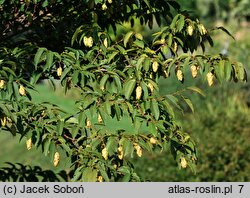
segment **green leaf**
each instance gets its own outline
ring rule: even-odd
[[[136,84],[136,80],[134,79],[130,79],[125,83],[124,87],[124,91],[123,89],[125,97],[127,100],[129,100],[131,95],[134,90]]]
[[[231,63],[228,61],[226,61],[225,64],[225,69],[224,67],[225,73],[225,80],[228,81],[231,79],[232,67]]]
[[[186,98],[183,97],[184,102],[185,101],[192,111],[194,114],[194,108],[192,103],[190,99]]]
[[[36,55],[35,53],[34,62],[36,68],[37,66],[40,61],[42,55],[45,50],[48,50],[45,48],[39,48],[37,51]]]
[[[118,91],[121,92],[122,88],[122,86],[120,78],[116,75],[114,75],[113,78],[115,81]]]
[[[128,173],[126,174],[122,177],[121,182],[129,182],[131,177],[131,175],[132,174]]]
[[[44,68],[44,72],[45,71],[51,67],[53,63],[53,61],[54,53],[51,51],[47,51],[46,58],[46,64]]]
[[[72,37],[71,41],[71,45],[72,47],[74,43],[77,39],[77,36],[80,35],[78,34],[82,32],[82,26],[81,26],[77,28]]]
[[[96,182],[97,180],[98,171],[95,169],[90,168],[92,167],[86,167],[83,172],[82,175],[82,181],[85,182]]]
[[[118,142],[116,138],[114,137],[109,137],[107,141],[106,147],[108,152],[110,156],[114,154],[117,150],[118,146]]]
[[[60,137],[62,135],[64,126],[64,121],[62,120],[60,120],[57,127],[57,133]]]
[[[134,150],[133,144],[130,140],[126,138],[122,138],[120,141],[120,143],[123,147],[124,151],[124,156],[132,157]]]
[[[151,106],[151,110],[156,120],[158,120],[160,115],[158,103],[155,99],[152,99]]]
[[[79,166],[81,167],[78,167],[74,173],[73,177],[71,181],[74,182],[79,181],[80,176],[81,178],[83,168],[85,167],[83,166]]]
[[[181,15],[177,23],[177,31],[179,32],[183,29],[185,22],[185,17],[182,15]]]
[[[46,157],[48,154],[49,148],[51,143],[51,139],[49,139],[45,141],[44,146],[44,153]]]
[[[124,38],[124,46],[126,47],[128,42],[130,38],[134,33],[135,32],[131,31],[127,33]]]
[[[134,43],[135,45],[141,48],[144,48],[144,42],[140,40],[135,40]]]
[[[105,86],[107,81],[109,77],[109,75],[107,74],[105,74],[100,81],[100,89],[103,90],[105,89]]]
[[[7,67],[2,67],[3,70],[14,76],[16,76],[15,72],[11,69]]]
[[[179,14],[177,14],[173,19],[170,25],[170,28],[173,29],[174,29],[174,28],[176,25],[177,20],[178,20],[181,15]],[[170,45],[169,44],[169,46],[170,46]]]
[[[197,87],[191,86],[189,87],[187,87],[187,89],[195,92],[200,94],[201,95],[205,97],[205,95],[203,91]]]
[[[225,28],[221,26],[222,27],[217,27],[214,29],[218,29],[223,31],[227,34],[232,38],[235,40],[234,36]]]
[[[149,129],[151,134],[156,137],[157,135],[157,130],[155,124],[153,122],[149,122],[148,126],[149,124]]]

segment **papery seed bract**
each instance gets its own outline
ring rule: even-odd
[[[189,25],[187,28],[187,32],[189,36],[192,36],[193,34],[193,30],[194,30],[192,25]]]
[[[32,139],[30,137],[27,141],[26,139],[26,146],[27,150],[30,150],[32,147]]]
[[[142,87],[140,86],[139,85],[136,89],[136,99],[139,100],[141,99],[142,93]]]
[[[3,89],[5,82],[4,80],[0,80],[0,89]]]
[[[103,42],[104,45],[107,49],[108,47],[108,41],[106,37]]]
[[[193,64],[190,68],[191,72],[193,78],[196,78],[198,73],[198,67],[194,65]]]
[[[102,156],[106,161],[108,158],[108,152],[106,146],[103,150],[102,148]]]
[[[157,142],[157,140],[153,137],[150,138],[150,143],[152,144],[156,144]]]
[[[184,80],[183,79],[183,74],[181,70],[179,68],[176,73],[177,79],[180,81]]]
[[[55,167],[58,166],[60,160],[60,156],[59,152],[55,152],[54,157],[53,163]]]
[[[59,67],[57,70],[57,75],[59,78],[62,74],[62,67]]]
[[[26,96],[26,92],[25,89],[23,85],[20,85],[19,90],[20,95],[24,96],[25,94]]]
[[[153,72],[157,72],[159,64],[157,61],[154,61],[152,66],[153,70]]]
[[[122,160],[124,155],[122,146],[119,146],[118,149],[118,157],[121,161]]]
[[[187,162],[185,158],[183,157],[182,156],[181,161],[180,163],[182,168],[186,168],[188,163]]]
[[[207,79],[209,87],[210,86],[212,86],[214,82],[214,76],[210,71],[207,75]]]

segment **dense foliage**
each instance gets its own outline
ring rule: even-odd
[[[142,156],[144,151],[165,150],[170,150],[180,167],[185,168],[189,166],[194,172],[197,158],[195,145],[189,134],[184,131],[176,120],[173,105],[181,109],[179,102],[184,101],[193,111],[193,105],[189,98],[185,95],[185,91],[194,91],[202,93],[200,89],[192,86],[173,94],[161,95],[159,91],[159,81],[161,77],[167,78],[171,75],[176,76],[176,83],[184,82],[186,75],[205,78],[210,86],[217,80],[222,83],[226,81],[246,81],[246,72],[241,64],[222,55],[210,55],[205,53],[206,41],[212,46],[214,42],[210,36],[211,30],[207,30],[199,20],[189,16],[188,12],[182,11],[180,5],[175,1],[168,1],[132,0],[128,1],[96,0],[67,1],[55,0],[33,0],[19,1],[15,0],[7,1],[1,0],[0,4],[1,16],[1,30],[3,34],[0,39],[1,43],[0,50],[0,92],[1,131],[9,131],[14,135],[18,133],[27,140],[27,149],[34,147],[42,147],[43,153],[50,156],[56,167],[60,161],[60,155],[65,152],[71,160],[71,170],[69,176],[72,181],[141,181],[134,170],[131,159],[135,153],[138,157]],[[54,85],[55,81],[59,81],[65,92],[73,88],[78,89],[82,97],[76,103],[78,110],[73,114],[64,111],[54,104],[46,103],[37,104],[32,99],[30,91],[43,80],[48,80]],[[150,36],[151,40],[145,40],[140,32],[129,31],[124,35],[119,35],[114,39],[109,35],[116,34],[117,26],[127,21],[133,26],[138,19],[143,26],[152,28],[155,22],[160,27],[160,31],[154,32]],[[200,47],[204,53],[199,54],[196,50]],[[218,27],[222,30],[228,33],[223,27]]]

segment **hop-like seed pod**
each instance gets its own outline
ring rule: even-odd
[[[188,35],[192,36],[193,34],[193,32],[194,30],[192,25],[190,25],[187,27],[187,31]]]
[[[210,86],[212,86],[214,82],[214,76],[210,71],[207,75],[207,79],[209,87]]]
[[[204,24],[198,24],[198,28],[201,34],[201,35],[205,35],[207,32],[206,28],[202,25]]]
[[[183,81],[183,77],[184,79],[182,71],[179,69],[178,69],[176,73],[177,78],[179,81]]]
[[[91,37],[87,37],[85,35],[83,41],[85,46],[88,47],[92,47],[93,45],[93,38]]]
[[[177,52],[177,50],[178,46],[176,42],[174,42],[173,45],[173,52]]]
[[[153,72],[157,72],[159,64],[157,61],[154,61],[152,66],[153,70]]]
[[[156,144],[157,142],[157,140],[153,137],[150,138],[150,143],[152,144]]]
[[[111,4],[112,2],[112,0],[108,0],[108,3]]]
[[[91,126],[91,122],[87,117],[86,126],[87,128],[91,128],[92,124]]]
[[[102,150],[102,156],[106,161],[108,158],[108,151],[106,147],[103,149]]]
[[[142,93],[142,87],[140,86],[139,85],[136,89],[136,99],[139,100],[141,99]]]
[[[30,137],[27,141],[26,139],[26,146],[27,150],[30,150],[32,147],[32,139]]]
[[[118,149],[118,157],[121,161],[123,159],[124,155],[123,149],[122,146],[119,146]]]
[[[107,10],[107,5],[104,3],[102,6],[102,10]]]
[[[19,94],[23,96],[27,94],[26,93],[25,89],[23,85],[20,85],[19,90]]]
[[[154,86],[150,83],[148,83],[148,86],[151,92],[153,93],[154,91]]]
[[[98,176],[97,180],[99,181],[97,182],[103,182],[103,177],[102,176]]]
[[[88,37],[84,36],[83,41],[84,45],[87,46],[88,44]]]
[[[141,157],[142,155],[142,150],[141,146],[136,143],[135,142],[134,147],[138,156]]]
[[[142,40],[143,40],[143,36],[139,33],[136,33],[135,36],[137,39]]]
[[[191,72],[193,78],[196,78],[198,73],[198,67],[194,65],[193,64],[190,68]]]
[[[103,42],[104,45],[107,49],[108,45],[108,41],[106,37]]]
[[[7,121],[6,117],[4,116],[0,118],[1,122],[1,126],[5,127],[4,126],[6,125]]]
[[[59,78],[62,74],[62,67],[59,67],[57,70],[57,75]]]
[[[0,89],[3,89],[5,82],[4,80],[0,80]]]
[[[182,156],[180,164],[182,168],[186,168],[188,164],[185,158],[183,157]]]
[[[98,123],[102,123],[103,121],[103,120],[100,114],[98,114]]]
[[[55,167],[58,166],[60,160],[60,156],[59,152],[55,152],[54,157],[53,163]]]
[[[94,38],[90,37],[88,39],[88,47],[92,47],[93,45],[93,39]]]
[[[164,77],[167,78],[169,77],[169,73],[165,70],[163,71],[164,73]]]

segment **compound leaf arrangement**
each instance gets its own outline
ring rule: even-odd
[[[195,143],[187,132],[183,131],[176,120],[175,112],[183,101],[194,112],[194,107],[190,99],[185,94],[185,90],[203,94],[202,90],[196,87],[189,87],[176,93],[165,95],[160,95],[159,84],[160,78],[176,77],[176,83],[183,83],[187,74],[193,78],[202,78],[211,86],[216,82],[222,83],[228,81],[246,81],[246,73],[243,65],[220,54],[214,55],[207,54],[205,48],[207,44],[213,46],[211,34],[215,29],[209,30],[197,19],[191,17],[187,11],[183,11],[177,1],[169,0],[66,0],[12,0],[8,1],[0,0],[1,21],[0,70],[0,112],[1,120],[0,131],[8,131],[15,135],[20,134],[22,138],[26,138],[27,150],[40,146],[45,156],[49,156],[55,167],[61,162],[61,156],[66,154],[71,163],[69,181],[142,181],[133,168],[132,158],[143,156],[145,152],[151,152],[170,149],[180,168],[190,167],[194,172],[197,159]],[[42,102],[38,103],[33,101],[32,94],[36,88],[36,84],[49,80],[55,88],[58,81],[66,94],[70,89],[77,89],[81,96],[76,103],[77,110],[74,114],[66,112],[54,104]],[[143,33],[132,28],[123,33],[119,32],[119,27],[128,22],[132,27],[136,24],[152,29],[145,39]],[[223,27],[218,27],[222,30],[228,33]]]

